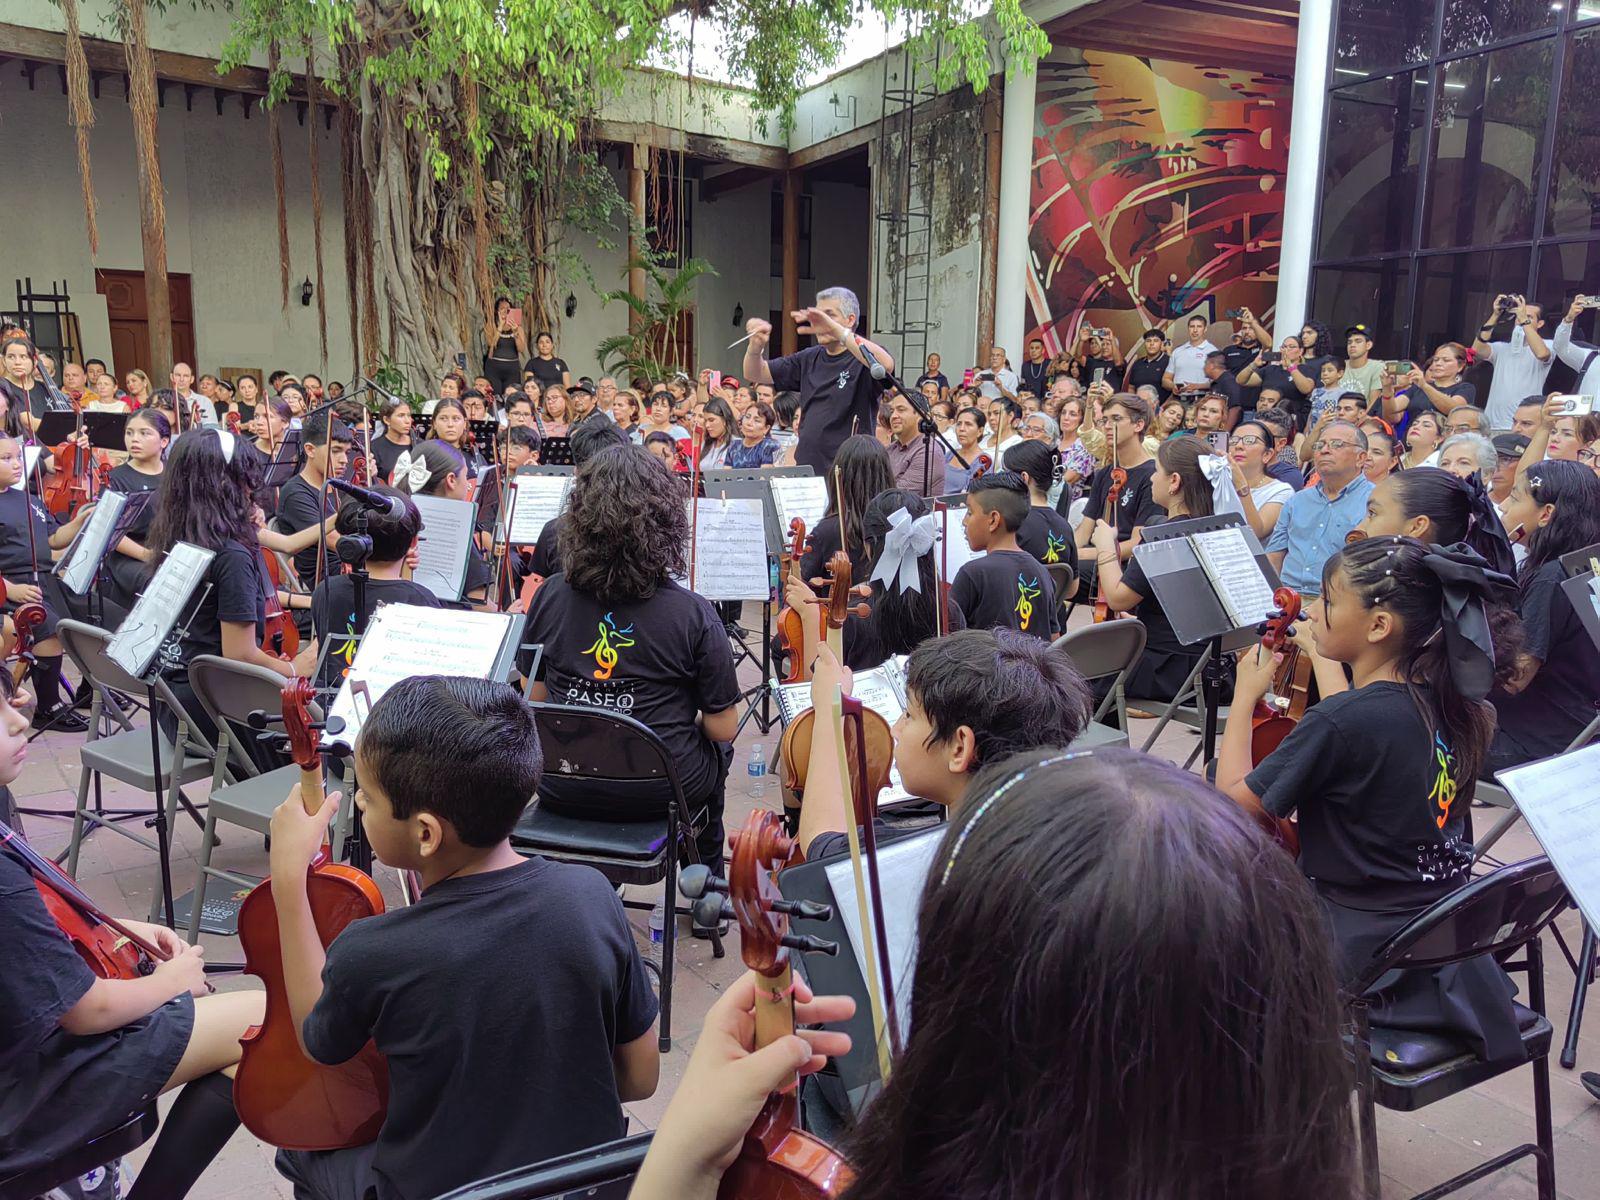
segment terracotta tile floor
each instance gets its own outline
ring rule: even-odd
[[[1533,1138],[1531,1076],[1525,1069],[1499,1078],[1469,1093],[1411,1114],[1378,1112],[1384,1197],[1407,1197],[1484,1158]],[[1600,1200],[1600,1107],[1577,1082],[1579,1069],[1600,1069],[1600,1013],[1584,1026],[1575,1072],[1551,1064],[1559,1195],[1577,1200]],[[627,1106],[634,1130],[655,1126],[683,1071],[708,1007],[740,970],[735,933],[726,959],[714,960],[709,944],[685,936],[679,941],[672,1052],[664,1057],[660,1090],[652,1099]],[[103,831],[93,834],[83,850],[78,877],[88,893],[114,913],[146,917],[159,879],[153,854],[125,839]],[[241,1130],[191,1194],[206,1200],[292,1196],[272,1166],[272,1151]],[[14,792],[20,804],[70,813],[78,780],[77,737],[47,735],[39,739]],[[776,737],[761,735],[752,721],[741,733],[728,791],[727,827],[737,828],[752,807],[776,805],[776,786],[769,779],[763,797],[753,797],[746,764],[756,742],[763,742],[770,762]],[[232,828],[214,857],[217,865],[255,875],[266,874],[266,858],[260,837]],[[1546,955],[1550,1014],[1559,1036],[1565,1033],[1573,982],[1571,969],[1547,936]],[[1459,1193],[1468,1198],[1535,1197],[1532,1168],[1525,1162]],[[180,895],[193,886],[200,829],[180,815],[172,853],[175,889]],[[71,820],[34,817],[25,819],[30,840],[43,852],[52,855],[67,846]],[[1152,752],[1181,763],[1196,744],[1197,734],[1169,725]],[[1526,826],[1517,825],[1498,845],[1499,858],[1513,862],[1539,852]],[[103,795],[107,807],[140,807],[148,798],[108,781]],[[238,960],[237,940],[203,935],[211,961]],[[1570,912],[1558,924],[1575,953],[1581,929]],[[652,955],[645,912],[632,916],[642,951]],[[399,900],[392,873],[379,869],[380,883],[392,901]],[[1134,745],[1140,745],[1154,723],[1134,721]],[[758,671],[747,662],[740,670],[748,687],[757,681]],[[224,980],[220,986],[252,986],[247,979]],[[202,784],[189,792],[198,800],[206,791]]]

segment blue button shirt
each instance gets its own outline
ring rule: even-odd
[[[1320,485],[1299,490],[1284,504],[1266,546],[1268,553],[1285,552],[1280,573],[1282,583],[1306,596],[1320,596],[1323,569],[1328,559],[1344,545],[1346,535],[1365,518],[1368,498],[1375,486],[1362,472],[1336,495],[1330,497]]]

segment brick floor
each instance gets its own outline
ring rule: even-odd
[[[1379,1110],[1379,1134],[1384,1198],[1410,1196],[1484,1158],[1533,1138],[1531,1074],[1525,1069],[1494,1080],[1471,1092],[1409,1115]],[[1558,1195],[1573,1200],[1600,1200],[1600,1109],[1578,1082],[1579,1069],[1600,1069],[1600,1017],[1598,1013],[1580,1037],[1577,1070],[1564,1071],[1551,1059]],[[714,960],[708,943],[681,937],[674,1002],[674,1045],[663,1061],[661,1085],[655,1097],[627,1106],[633,1131],[655,1126],[681,1076],[708,1007],[741,970],[735,932],[725,959]],[[87,840],[79,867],[80,884],[111,913],[145,917],[159,882],[154,853],[102,830]],[[238,1200],[292,1195],[273,1168],[271,1150],[241,1129],[191,1194],[203,1200]],[[13,791],[21,805],[70,814],[78,781],[77,748],[82,738],[49,734],[39,739]],[[753,798],[746,764],[756,742],[764,742],[770,762],[776,736],[762,736],[752,721],[741,732],[728,790],[727,827],[736,829],[754,806],[776,806],[776,784],[768,780],[764,797]],[[261,837],[230,827],[215,855],[217,865],[255,875],[266,874],[266,856]],[[1566,961],[1549,936],[1545,939],[1550,1016],[1559,1037],[1565,1032],[1574,979]],[[1470,1200],[1508,1200],[1536,1195],[1531,1167],[1525,1163],[1459,1193]],[[200,830],[180,814],[172,854],[175,890],[180,895],[193,886]],[[71,820],[29,816],[25,825],[32,844],[48,855],[66,848]],[[1197,742],[1196,733],[1170,725],[1151,752],[1176,762],[1184,761]],[[1540,852],[1531,834],[1519,823],[1495,848],[1503,861],[1516,861]],[[148,797],[107,780],[103,800],[108,807],[147,807]],[[237,940],[203,935],[209,961],[237,961]],[[1577,917],[1569,912],[1557,924],[1575,954],[1581,933]],[[644,912],[632,913],[642,952],[654,955]],[[379,867],[378,880],[392,904],[400,898],[392,872]],[[1134,745],[1141,744],[1154,723],[1134,721]],[[758,671],[748,662],[740,668],[747,687],[756,684]],[[220,987],[250,987],[247,978],[224,979]],[[630,897],[649,899],[658,889],[630,889]],[[196,800],[204,797],[204,784],[189,789]]]

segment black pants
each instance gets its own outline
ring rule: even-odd
[[[521,373],[520,366],[516,360],[503,360],[486,356],[483,361],[484,374],[490,381],[497,396],[503,397],[507,390],[520,385]]]
[[[278,1150],[275,1160],[276,1169],[293,1185],[295,1200],[363,1200],[376,1195],[376,1189],[370,1184],[372,1160],[375,1154],[376,1142],[365,1145],[330,1151],[300,1151]]]

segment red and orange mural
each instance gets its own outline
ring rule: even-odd
[[[1270,326],[1279,255],[1291,81],[1283,76],[1202,67],[1095,51],[1060,49],[1040,63],[1030,213],[1029,336],[1043,336],[1051,353],[1072,347],[1085,323],[1113,329],[1126,352],[1149,327],[1172,328],[1197,311],[1213,322],[1235,307],[1250,307]]]

